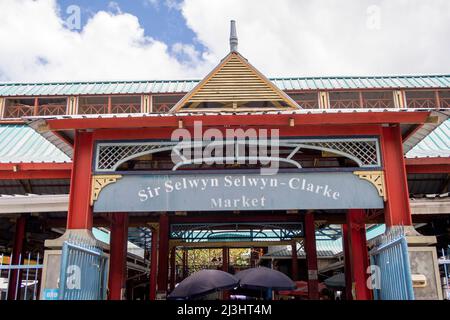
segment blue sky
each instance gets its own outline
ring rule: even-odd
[[[116,3],[122,12],[129,13],[138,17],[139,22],[145,31],[145,35],[172,45],[178,42],[188,43],[194,45],[197,50],[204,50],[203,46],[197,41],[195,41],[195,33],[186,26],[186,22],[180,11],[176,6],[180,4],[180,0],[165,1],[157,0],[117,0],[113,1],[105,0],[58,0],[58,4],[61,9],[61,14],[63,18],[67,17],[66,9],[73,4],[78,5],[81,9],[82,17],[81,22],[84,26],[90,17],[91,19],[98,11],[105,10],[115,11],[113,3]]]
[[[419,74],[450,74],[450,1],[446,0],[275,0],[0,0],[0,38],[2,42],[0,53],[0,81],[28,82],[102,80],[187,79],[202,79],[228,52],[229,20],[236,19],[239,42],[239,52],[267,77],[404,75]],[[74,15],[65,12],[71,5],[80,9],[80,28],[67,28],[67,20]]]

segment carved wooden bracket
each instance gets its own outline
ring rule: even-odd
[[[361,179],[362,179],[366,180],[370,182],[375,186],[377,190],[379,195],[386,201],[387,200],[387,196],[385,186],[384,172],[382,171],[354,171],[353,173],[359,177]]]
[[[115,182],[123,176],[121,175],[93,175],[92,177],[91,194],[90,200],[90,204],[93,205],[95,200],[97,200],[100,193],[103,188],[108,185]]]

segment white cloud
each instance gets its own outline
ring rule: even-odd
[[[209,58],[216,61],[228,51],[227,38],[230,18],[237,20],[240,52],[265,73],[270,76],[331,75],[351,75],[433,73],[450,73],[450,1],[446,0],[423,1],[419,0],[358,0],[350,1],[328,0],[307,1],[291,0],[274,1],[270,0],[231,0],[221,1],[199,0],[185,0],[182,6],[182,11],[189,27],[197,34],[198,40],[210,50]]]
[[[188,26],[196,35],[196,40],[203,44],[207,51],[199,52],[190,44],[178,43],[170,47],[165,43],[146,36],[136,17],[122,12],[117,4],[111,1],[108,12],[99,12],[93,15],[81,31],[70,31],[64,27],[54,0],[0,0],[0,9],[2,16],[0,23],[0,80],[17,81],[51,81],[117,79],[145,79],[196,78],[204,75],[228,53],[229,20],[237,19],[240,52],[253,64],[268,76],[347,75],[438,73],[450,73],[450,0],[421,1],[417,0],[359,0],[349,1],[327,0],[308,1],[290,0],[277,1],[265,0],[186,0],[182,3],[172,0],[160,1],[165,5],[182,12]],[[151,5],[158,5],[158,0],[144,0]]]
[[[0,37],[2,41],[0,53],[0,79],[11,81],[56,81],[79,80],[124,79],[165,79],[185,77],[192,78],[206,73],[211,66],[185,59],[181,61],[177,60],[171,49],[164,43],[145,36],[136,16],[120,12],[119,8],[113,5],[114,13],[102,11],[95,14],[86,24],[80,32],[71,31],[63,27],[63,20],[56,14],[57,9],[53,0],[30,1],[26,0],[1,0],[0,5],[2,16],[0,23]],[[177,44],[175,49],[188,58],[197,59],[191,45]]]

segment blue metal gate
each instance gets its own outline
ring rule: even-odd
[[[89,243],[89,241],[69,241],[64,242],[62,251],[61,262],[59,296],[59,300],[105,300],[107,296],[107,278],[108,272],[107,268],[108,264],[108,259],[101,249]]]
[[[408,249],[403,227],[393,227],[384,234],[373,240],[374,247],[369,253],[372,266],[371,270],[375,285],[373,284],[374,300],[414,300],[414,293],[412,283]]]

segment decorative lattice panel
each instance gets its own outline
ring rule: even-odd
[[[306,139],[284,140],[276,144],[278,146],[291,149],[292,153],[278,156],[274,161],[285,161],[294,162],[299,169],[301,165],[292,159],[295,154],[303,149],[310,149],[319,150],[336,154],[350,159],[356,162],[359,167],[380,167],[381,163],[378,139],[374,138],[359,138],[355,139]],[[181,147],[175,142],[146,142],[124,143],[119,142],[117,143],[99,143],[97,146],[97,153],[95,167],[97,171],[109,172],[114,171],[123,163],[127,161],[144,155],[173,150],[176,146],[178,152],[183,149],[191,148],[191,154],[194,154],[193,144],[185,144]],[[194,160],[186,159],[181,163],[174,164],[174,170],[186,165],[192,164]],[[206,141],[203,144],[203,149],[207,147],[210,142]],[[242,141],[236,142],[234,143],[242,143]],[[236,155],[236,160],[240,160]],[[225,144],[230,142],[222,142]]]
[[[346,155],[351,156],[362,166],[376,166],[380,164],[379,162],[378,145],[377,140],[363,140],[361,141],[333,141],[315,142],[307,143],[308,145],[321,147],[322,148],[329,149],[332,153],[337,151]]]

